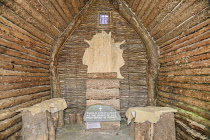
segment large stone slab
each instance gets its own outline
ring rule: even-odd
[[[86,92],[86,99],[96,99],[94,100],[101,99],[119,99],[119,89],[87,89]]]
[[[85,120],[83,121],[90,122],[99,122],[116,121],[120,121],[121,119],[120,115],[119,114],[113,107],[105,105],[94,105],[89,107],[88,107],[85,113],[83,119]]]
[[[88,100],[86,101],[86,105],[87,107],[92,105],[101,104],[111,106],[115,109],[118,110],[120,110],[120,100],[118,99],[111,99],[109,100]]]
[[[109,89],[116,88],[120,88],[120,84],[119,79],[88,79],[86,83],[86,84],[87,89]]]
[[[89,73],[87,74],[87,78],[92,79],[108,79],[117,78],[117,73],[115,72],[108,72],[106,73]]]

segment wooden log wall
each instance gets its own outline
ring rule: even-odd
[[[18,139],[22,125],[21,119],[21,115],[16,111],[21,108],[30,106],[47,99],[51,98],[50,85],[50,58],[52,47],[61,34],[67,27],[71,21],[78,13],[87,1],[83,0],[78,1],[76,0],[41,0],[37,1],[33,0],[0,0],[0,15],[1,13],[0,22],[0,139]]]
[[[86,90],[87,70],[87,66],[82,64],[82,59],[86,48],[90,46],[83,40],[91,40],[95,34],[104,30],[108,33],[108,32],[112,31],[112,37],[115,42],[120,42],[124,40],[127,41],[120,47],[124,49],[123,56],[125,61],[125,65],[121,69],[121,73],[124,78],[120,82],[120,96],[121,114],[123,118],[128,107],[139,106],[145,106],[147,99],[146,72],[146,63],[147,65],[146,52],[143,43],[135,32],[123,19],[114,9],[107,0],[99,0],[90,10],[86,17],[78,28],[74,32],[69,38],[61,50],[59,54],[58,68],[59,72],[61,87],[61,92],[66,100],[69,108],[77,108],[77,110],[85,111],[86,105]],[[109,27],[103,28],[98,28],[98,11],[112,11],[112,19],[113,25]]]
[[[208,0],[179,0],[175,1],[169,0],[154,1],[148,0],[126,0],[127,4],[138,17],[159,47],[160,53],[160,66],[158,82],[158,87],[157,104],[161,106],[171,106],[179,111],[175,114],[176,122],[177,140],[191,139],[210,139],[210,89],[210,74],[209,76],[210,68],[210,39],[209,41],[210,34],[209,30],[210,4]]]

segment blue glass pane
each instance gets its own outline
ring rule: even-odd
[[[109,16],[107,15],[100,15],[100,24],[109,24]]]

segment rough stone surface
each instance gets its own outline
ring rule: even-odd
[[[84,126],[80,125],[67,125],[63,128],[58,130],[56,134],[56,140],[132,140],[132,139],[129,135],[129,126],[127,126],[125,121],[124,120],[121,124],[120,130],[117,132],[108,131],[104,132],[86,132],[84,128]]]

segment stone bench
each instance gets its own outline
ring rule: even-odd
[[[126,117],[128,118],[128,123],[131,123],[130,128],[130,136],[135,140],[176,140],[175,131],[174,112],[178,112],[176,110],[168,107],[161,107],[150,106],[146,107],[132,107],[128,109],[126,113]]]
[[[40,103],[27,108],[24,108],[17,110],[22,112],[22,119],[23,127],[22,125],[21,135],[23,140],[55,140],[55,132],[57,128],[59,128],[63,127],[64,124],[63,111],[67,106],[67,105],[64,99],[60,98],[52,98],[54,99],[47,100]]]

